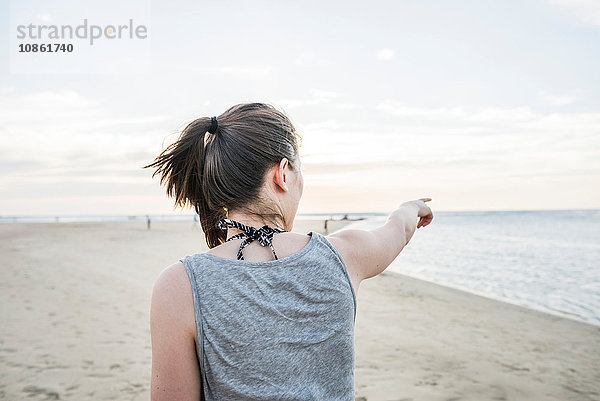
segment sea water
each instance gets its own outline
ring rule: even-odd
[[[600,210],[561,210],[554,211],[436,212],[432,224],[416,230],[411,240],[390,266],[388,270],[485,296],[583,321],[600,326]],[[371,229],[385,223],[387,216],[379,216],[355,223],[347,228]]]

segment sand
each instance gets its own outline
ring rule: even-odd
[[[151,363],[149,308],[153,282],[162,270],[183,256],[207,250],[202,232],[190,222],[153,222],[151,231],[141,222],[0,224],[0,400],[148,400]],[[600,400],[600,328],[594,326],[497,301],[389,272],[363,282],[359,288],[356,327],[356,395],[358,400]],[[293,231],[305,233],[312,230],[323,233],[323,221],[297,221]],[[343,227],[344,222],[329,222],[329,232]]]

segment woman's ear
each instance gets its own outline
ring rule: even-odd
[[[278,185],[286,191],[288,190],[286,173],[285,170],[289,163],[287,158],[282,158],[282,159],[279,164],[276,174],[275,179],[277,185]]]

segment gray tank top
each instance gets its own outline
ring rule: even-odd
[[[310,232],[311,237],[307,245],[298,252],[283,258],[262,262],[230,259],[205,253],[190,255],[179,260],[184,264],[192,285],[197,327],[197,354],[202,376],[203,396],[206,401],[219,400],[354,400],[354,325],[356,314],[356,296],[346,267],[340,254],[324,236],[315,232]]]

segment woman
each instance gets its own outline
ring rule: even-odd
[[[186,256],[164,270],[155,283],[151,305],[152,366],[151,395],[153,400],[277,400],[354,400],[354,323],[356,312],[356,292],[361,281],[381,273],[397,256],[418,228],[429,224],[434,217],[424,198],[404,203],[390,214],[385,224],[373,230],[346,229],[327,236],[314,232],[303,234],[291,232],[303,188],[299,148],[300,138],[287,116],[268,104],[252,103],[236,105],[217,117],[196,119],[185,128],[177,141],[168,147],[148,167],[155,168],[176,206],[194,206],[210,249],[205,253]]]

